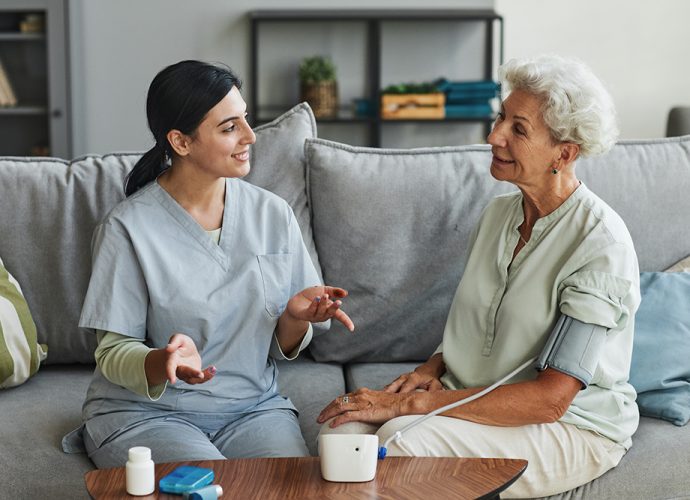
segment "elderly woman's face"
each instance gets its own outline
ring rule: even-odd
[[[559,146],[552,138],[543,118],[540,108],[541,102],[537,96],[520,90],[514,90],[501,105],[501,111],[487,140],[492,147],[492,156],[491,173],[496,179],[511,182],[519,186],[535,186],[547,181],[553,167],[561,153]]]

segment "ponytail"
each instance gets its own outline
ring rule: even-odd
[[[127,197],[133,194],[150,182],[156,179],[162,172],[168,168],[168,163],[166,157],[165,149],[157,144],[153,148],[146,152],[137,162],[133,168],[126,177],[124,183],[124,190]]]

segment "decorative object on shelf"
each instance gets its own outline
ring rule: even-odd
[[[353,111],[355,116],[364,117],[370,117],[375,115],[376,111],[371,99],[365,98],[354,98],[353,101]]]
[[[13,88],[9,80],[7,73],[0,59],[0,107],[12,107],[16,106],[18,102]]]
[[[22,33],[45,33],[45,19],[44,15],[40,14],[33,13],[31,14],[26,14],[22,19],[19,24],[19,28]]]
[[[429,83],[409,83],[389,86],[382,90],[381,103],[381,117],[386,120],[405,119],[445,119],[445,94],[438,91],[434,85]]]
[[[32,147],[28,156],[47,157],[51,156],[50,155],[50,149],[48,146],[44,145],[37,145]]]
[[[440,78],[434,82],[434,86],[440,91],[445,93],[445,116],[448,118],[478,118],[492,116],[494,112],[492,101],[500,95],[500,83],[491,80],[451,82],[444,78]]]
[[[324,118],[333,117],[337,114],[338,108],[338,97],[335,67],[330,58],[323,56],[312,56],[304,59],[301,63],[299,69],[301,100],[308,102],[317,118]]]

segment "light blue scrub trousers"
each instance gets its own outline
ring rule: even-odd
[[[90,458],[99,469],[124,466],[128,458],[128,449],[135,446],[144,446],[151,449],[153,462],[158,463],[199,460],[212,460],[228,458],[250,458],[308,456],[308,451],[301,433],[295,412],[288,409],[273,409],[243,414],[229,423],[227,415],[192,414],[174,414],[142,421],[107,439],[98,449],[85,428],[84,433],[84,444]]]

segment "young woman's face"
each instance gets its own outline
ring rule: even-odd
[[[559,145],[552,139],[550,132],[544,121],[541,109],[541,103],[538,97],[524,91],[514,90],[501,105],[501,111],[496,120],[494,127],[487,140],[492,146],[492,156],[491,173],[494,178],[523,186],[541,184],[551,172],[560,155]]]
[[[248,174],[250,169],[249,160],[249,146],[255,142],[256,137],[246,119],[246,104],[235,86],[231,91],[217,104],[209,111],[193,135],[190,147],[189,159],[206,172],[221,177],[242,177]]]

